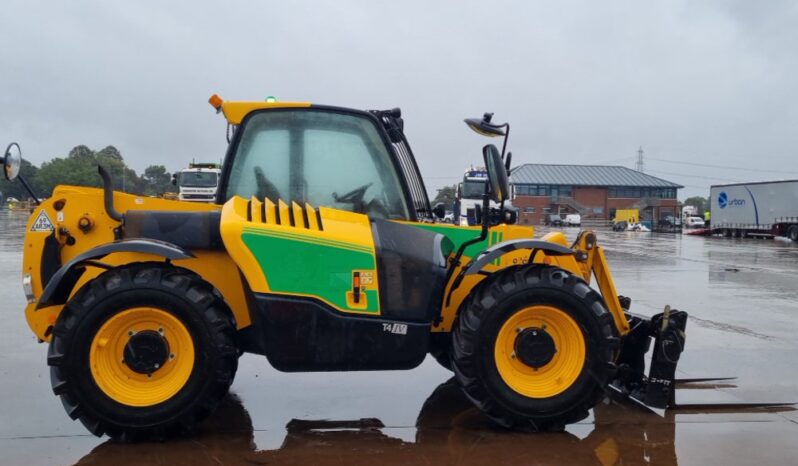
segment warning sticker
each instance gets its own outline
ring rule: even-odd
[[[360,282],[362,286],[366,287],[370,287],[373,283],[373,271],[360,271]]]
[[[48,232],[53,230],[54,228],[50,218],[47,214],[46,211],[42,210],[36,219],[31,228],[31,232]]]

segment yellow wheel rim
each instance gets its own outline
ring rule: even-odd
[[[190,333],[180,320],[168,312],[156,308],[138,307],[119,312],[106,321],[95,335],[91,343],[90,352],[90,368],[94,381],[103,392],[112,399],[122,404],[137,407],[151,406],[168,400],[181,390],[188,380],[193,370],[195,355],[194,344]],[[136,373],[124,363],[124,350],[130,339],[131,335],[146,330],[158,332],[168,342],[169,354],[163,365],[149,374]]]
[[[498,371],[504,382],[513,390],[522,395],[533,398],[547,398],[560,394],[574,383],[583,369],[586,353],[584,336],[579,326],[574,319],[565,312],[554,307],[542,305],[536,305],[519,310],[506,321],[500,330],[495,343],[495,360]],[[524,329],[537,328],[544,329],[553,340],[556,352],[546,364],[536,369],[523,363],[515,354],[517,337]]]

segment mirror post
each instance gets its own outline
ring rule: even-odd
[[[36,205],[40,205],[41,204],[41,200],[37,197],[29,185],[24,178],[20,175],[16,178],[18,179],[34,201]]]

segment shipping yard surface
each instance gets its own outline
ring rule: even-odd
[[[23,310],[25,304],[19,278],[25,213],[0,211],[0,276],[5,277],[0,293],[0,308],[5,330],[0,342],[0,465],[96,464],[163,464],[319,464],[340,465],[363,464],[581,464],[670,464],[693,465],[724,464],[795,464],[798,453],[798,412],[793,409],[689,411],[667,412],[664,417],[627,402],[608,402],[597,407],[591,417],[561,433],[533,434],[503,431],[492,426],[447,381],[451,375],[430,358],[414,371],[313,374],[283,374],[271,368],[263,357],[243,355],[232,391],[217,413],[192,437],[161,443],[123,444],[88,435],[83,426],[70,420],[50,388],[45,345],[37,343],[26,326]],[[680,377],[734,376],[738,379],[713,388],[680,390],[676,400],[681,403],[713,403],[798,401],[798,286],[798,245],[779,241],[710,238],[663,234],[599,231],[599,242],[605,246],[620,294],[632,297],[632,311],[648,315],[660,312],[664,303],[689,312],[687,348],[680,362]],[[566,231],[573,238],[577,229]]]

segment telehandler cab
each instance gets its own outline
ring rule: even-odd
[[[32,212],[24,241],[23,286],[27,297],[26,318],[36,337],[47,343],[52,387],[72,419],[79,419],[93,434],[127,438],[160,437],[192,427],[214,410],[232,383],[242,352],[261,354],[280,371],[340,371],[408,369],[418,366],[429,353],[451,371],[469,399],[501,426],[549,431],[583,419],[611,386],[651,406],[666,408],[672,401],[675,368],[684,344],[685,312],[669,310],[650,318],[629,313],[630,300],[617,295],[604,253],[592,231],[582,231],[572,245],[557,231],[533,240],[533,228],[514,225],[512,212],[504,212],[511,156],[489,144],[482,150],[488,177],[479,227],[461,227],[437,222],[443,206],[431,208],[420,173],[404,134],[400,110],[362,111],[297,102],[227,102],[214,95],[209,102],[227,119],[229,144],[215,204],[203,205],[114,192],[107,171],[99,167],[105,189],[61,185]],[[480,134],[508,138],[509,124],[495,125],[488,114],[465,122]],[[3,160],[7,179],[17,178],[21,157],[18,144],[10,145]],[[649,374],[644,376],[644,355],[654,341]],[[500,212],[490,212],[489,201],[501,204]]]

